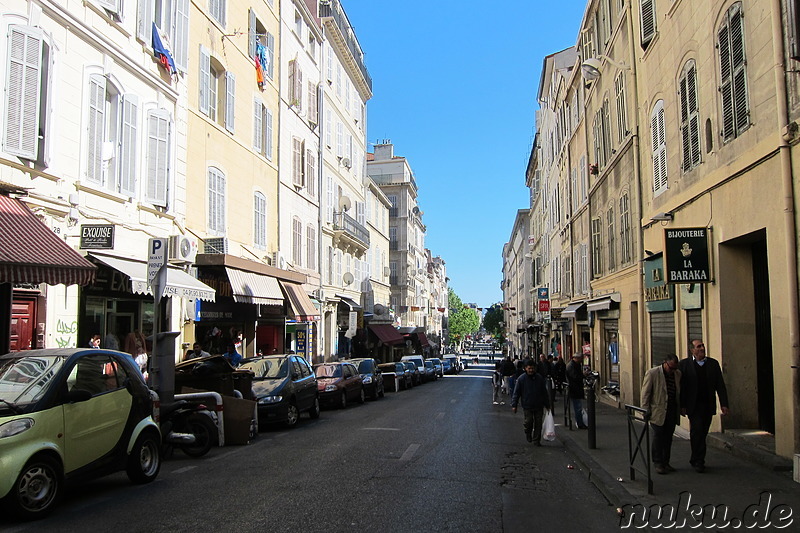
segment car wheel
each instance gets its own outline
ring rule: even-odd
[[[195,444],[181,446],[181,450],[187,455],[191,457],[201,457],[208,453],[215,443],[215,437],[218,433],[217,427],[210,418],[209,416],[202,414],[192,414],[187,421],[188,430],[195,438]]]
[[[341,409],[345,409],[347,405],[347,396],[345,391],[342,391],[340,402],[340,407]]]
[[[133,483],[140,484],[149,483],[156,479],[161,466],[161,451],[159,438],[157,433],[152,431],[146,431],[139,436],[128,458],[126,471],[129,478]]]
[[[358,401],[360,404],[364,404],[366,399],[366,395],[363,386],[360,390]]]
[[[293,400],[287,405],[287,415],[286,426],[290,427],[294,427],[298,423],[299,419],[299,411]]]
[[[34,519],[45,516],[55,508],[59,498],[62,479],[61,467],[56,460],[46,456],[40,456],[28,462],[19,475],[9,495],[8,500],[13,510],[19,517],[27,519]]]
[[[314,402],[310,410],[309,409],[309,414],[310,418],[315,419],[319,418],[320,414],[320,408],[319,399],[315,396]]]

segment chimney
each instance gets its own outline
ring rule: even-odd
[[[390,160],[394,157],[393,150],[393,145],[390,141],[385,141],[380,144],[376,144],[374,147],[374,161],[383,160]]]

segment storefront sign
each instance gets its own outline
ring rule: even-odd
[[[663,272],[663,257],[659,255],[644,262],[645,276],[645,285],[644,292],[645,300],[648,312],[669,311],[674,311],[673,286],[666,283]]]
[[[95,225],[81,225],[80,242],[80,249],[84,250],[89,249],[114,249],[114,244],[115,226],[111,224],[99,224]]]
[[[538,310],[541,312],[546,312],[550,311],[550,301],[548,300],[539,300],[538,305]]]
[[[302,329],[298,329],[296,332],[296,352],[300,354],[305,355],[306,351],[306,330]]]
[[[547,287],[541,287],[537,289],[537,298],[540,300],[548,300],[549,298],[549,288]]]
[[[665,230],[666,283],[709,283],[711,279],[709,264],[708,241],[707,228],[676,228]]]

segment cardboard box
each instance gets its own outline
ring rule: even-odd
[[[251,429],[256,411],[256,402],[251,400],[240,399],[229,396],[223,396],[223,413],[225,445],[236,445],[249,444]]]

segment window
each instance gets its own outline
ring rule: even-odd
[[[297,60],[291,60],[288,67],[289,75],[288,81],[289,97],[289,105],[295,107],[299,112],[302,108],[302,94],[303,88],[302,73]]]
[[[257,96],[254,101],[254,133],[253,142],[254,150],[271,160],[273,156],[273,114]]]
[[[659,100],[656,104],[651,115],[652,160],[653,166],[653,189],[654,195],[660,194],[668,188],[667,169],[667,157],[663,101]]]
[[[309,80],[308,83],[308,110],[307,117],[312,128],[316,127],[319,122],[318,114],[317,89],[317,85],[313,82]]]
[[[680,126],[682,146],[682,166],[684,171],[689,171],[701,162],[700,133],[700,120],[699,116],[696,77],[696,69],[694,60],[690,60],[685,65],[679,82],[680,116],[681,121]]]
[[[608,136],[606,121],[607,99],[603,106],[596,111],[593,123],[593,144],[595,163],[599,169],[605,167],[607,160],[608,150],[608,146],[607,142]]]
[[[336,129],[336,154],[339,158],[344,156],[344,127],[342,123],[337,120]]]
[[[315,194],[316,172],[316,158],[313,149],[306,149],[305,156],[305,182],[309,195],[314,196]]]
[[[333,177],[329,175],[326,182],[326,195],[327,199],[326,206],[326,221],[329,223],[333,223],[334,219],[334,211],[335,193],[334,188]]]
[[[303,144],[302,140],[296,137],[292,137],[292,177],[293,185],[299,188],[304,187],[303,162]]]
[[[334,252],[336,253],[335,262],[335,271],[334,284],[341,287],[342,281],[342,251],[338,249]]]
[[[325,119],[325,123],[324,127],[325,133],[325,143],[328,148],[332,147],[332,127],[331,112],[329,109],[325,109],[324,113]]]
[[[303,23],[302,18],[299,12],[295,10],[294,23],[294,31],[298,37],[300,37],[302,43],[303,27]]]
[[[170,155],[169,151],[172,122],[168,111],[161,109],[156,109],[148,112],[147,117],[147,142],[146,179],[146,200],[157,206],[166,208],[170,165]]]
[[[645,50],[655,35],[656,29],[655,0],[640,0],[641,26],[641,46]]]
[[[31,26],[11,25],[9,29],[7,68],[6,98],[5,102],[3,147],[7,153],[47,166],[48,160],[49,117],[50,81],[51,66],[50,47],[40,29]]]
[[[209,0],[209,11],[210,15],[224,27],[226,23],[226,0]]]
[[[312,225],[308,225],[306,229],[307,251],[306,249],[307,255],[306,268],[312,270],[316,270],[316,233],[315,229]]]
[[[147,44],[152,46],[153,25],[166,40],[162,38],[163,44],[172,43],[171,53],[177,69],[184,72],[188,71],[189,25],[189,12],[190,0],[141,0],[136,3],[137,7],[137,26],[136,30],[138,39]]]
[[[632,242],[631,225],[629,205],[629,199],[627,193],[622,195],[619,201],[620,223],[620,232],[621,260],[622,264],[626,264],[632,262]]]
[[[256,65],[260,68],[264,75],[270,79],[274,79],[274,60],[275,38],[265,27],[258,18],[254,10],[250,8],[249,13],[249,56],[256,61]]]
[[[298,267],[302,265],[302,223],[298,217],[293,217],[292,223],[293,229],[292,254],[292,261],[294,265]]]
[[[616,235],[615,230],[615,226],[614,207],[608,208],[606,220],[607,222],[608,268],[612,272],[616,267],[616,244],[615,239]]]
[[[256,192],[254,196],[254,246],[261,249],[266,249],[266,197],[260,192]]]
[[[225,126],[228,131],[233,132],[234,126],[235,91],[235,76],[231,73],[226,71],[220,63],[211,57],[210,51],[201,45],[200,49],[199,94],[199,110],[206,115],[213,121]]]
[[[226,199],[226,180],[225,176],[221,170],[215,167],[209,167],[208,172],[208,229],[210,233],[217,235],[225,235],[226,215],[225,203]]]
[[[330,245],[327,249],[327,267],[326,271],[327,275],[327,281],[328,286],[333,284],[334,262],[334,253],[333,249]]]
[[[595,218],[591,220],[591,224],[592,266],[593,277],[598,277],[603,273],[602,256],[602,218]]]
[[[750,123],[747,88],[746,71],[746,61],[744,41],[744,27],[741,3],[735,3],[728,10],[724,20],[718,31],[718,46],[720,57],[720,90],[722,101],[722,132],[723,142],[727,142],[737,137],[749,127]]]
[[[396,227],[390,227],[389,230],[389,238],[390,250],[398,250],[397,229]]]
[[[616,108],[618,134],[617,138],[618,144],[622,144],[628,134],[625,87],[625,82],[624,73],[620,72],[615,79],[615,86]]]

